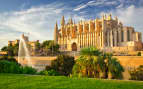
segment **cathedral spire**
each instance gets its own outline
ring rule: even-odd
[[[119,21],[119,24],[122,26],[123,25],[121,21]]]
[[[103,13],[102,18],[103,21],[105,18]]]
[[[104,18],[106,21],[106,14],[104,14]]]
[[[109,13],[108,20],[112,20],[112,15],[110,14]]]
[[[116,15],[115,20],[118,21],[118,17]]]
[[[22,37],[23,39],[25,37],[23,32]]]
[[[73,21],[71,17],[69,20],[69,24],[73,24]]]
[[[74,26],[76,23],[74,19],[74,21]]]
[[[61,22],[61,26],[64,26],[65,24],[65,19],[63,15]]]
[[[57,20],[56,22],[54,32],[54,43],[56,44],[58,41],[58,29]]]

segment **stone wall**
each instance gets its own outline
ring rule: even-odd
[[[130,76],[128,70],[130,70],[130,69],[138,67],[139,65],[143,65],[143,56],[113,56],[116,57],[118,59],[121,64],[125,69],[125,72],[123,74],[124,79],[126,79],[126,80],[130,78]],[[45,69],[45,66],[50,65],[52,60],[53,60],[57,57],[31,57],[32,64],[34,64],[36,69],[40,70],[38,71]],[[75,60],[77,57],[79,56],[75,56]],[[17,57],[16,58],[17,60]]]
[[[143,65],[143,56],[113,56],[115,57],[119,60],[122,66],[124,67],[125,71],[123,74],[124,79],[127,80],[130,78],[130,74],[129,74],[128,70],[136,68],[141,65]]]
[[[38,57],[34,56],[36,57],[31,57],[31,61],[30,59],[32,65],[35,66],[33,67],[39,71],[44,70],[46,66],[50,66],[51,65],[51,61],[57,58],[55,57],[49,57],[51,56],[47,57]],[[27,61],[25,59],[23,62],[23,59],[19,59],[21,60],[20,64],[25,65],[26,65]],[[18,57],[14,57],[16,58],[17,61],[18,59]]]

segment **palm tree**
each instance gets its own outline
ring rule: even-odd
[[[102,53],[99,49],[92,47],[88,48],[85,48],[81,49],[80,54],[80,55],[89,56],[89,57],[94,56],[98,56],[102,55]]]
[[[111,55],[113,54],[108,53],[104,54],[107,56],[105,56],[105,60],[104,60],[106,65],[104,66],[106,66],[105,70],[105,74],[106,78],[108,76],[109,79],[114,78],[119,78],[117,79],[122,78],[122,73],[124,70],[120,63],[117,59],[118,58],[115,58]]]
[[[116,58],[112,58],[110,63],[109,66],[109,71],[111,72],[112,76],[112,78],[121,79],[122,77],[122,72],[124,72],[124,70],[120,63]]]
[[[73,70],[72,70],[74,75],[78,75],[78,77],[82,76],[86,76],[87,72],[86,67],[86,61],[87,61],[84,56],[80,56],[77,60],[76,58],[76,62],[74,66],[73,65]]]
[[[77,59],[75,65],[73,69],[74,73],[80,74],[81,75],[82,73],[82,76],[91,77],[98,77],[100,76],[102,78],[121,78],[122,74],[123,70],[124,71],[122,66],[121,66],[119,61],[115,58],[112,57],[112,54],[108,53],[104,53],[95,48],[91,47],[92,48],[85,48],[80,51],[81,56]]]
[[[76,72],[82,74],[82,76],[93,77],[98,77],[99,73],[98,75],[98,71],[97,68],[98,70],[97,65],[97,56],[101,55],[103,53],[101,52],[97,49],[92,47],[90,48],[85,48],[80,51],[81,56],[76,60],[76,64],[73,69],[75,71],[77,68],[77,71]]]
[[[105,71],[107,70],[106,61],[105,62],[106,58],[107,57],[102,56],[98,56],[97,60],[98,70],[99,74],[100,72],[100,78],[106,78],[106,76],[107,76]]]

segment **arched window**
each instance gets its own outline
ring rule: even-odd
[[[72,51],[77,51],[77,44],[74,42],[72,45]]]

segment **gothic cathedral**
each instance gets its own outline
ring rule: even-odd
[[[101,19],[97,18],[94,20],[84,21],[80,21],[76,24],[77,23],[73,23],[72,18],[69,19],[68,23],[65,22],[64,16],[63,15],[61,22],[61,26],[59,30],[57,22],[56,23],[54,31],[54,42],[59,44],[60,46],[60,50],[63,51],[80,51],[81,48],[90,47],[95,47],[101,49],[99,50],[108,51],[134,51],[141,50],[142,48],[142,37],[141,32],[136,32],[133,27],[123,26],[122,22],[119,21],[117,17],[116,17],[113,19],[111,15],[112,14],[107,15],[109,16],[103,15]]]

